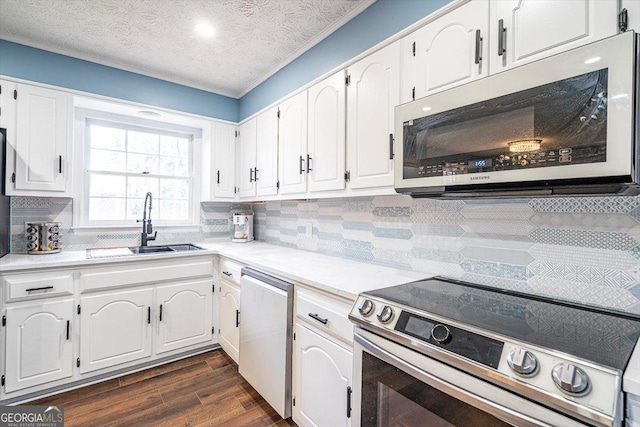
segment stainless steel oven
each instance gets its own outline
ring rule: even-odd
[[[354,342],[353,425],[372,426],[561,426],[622,426],[624,421],[623,408],[622,375],[640,335],[640,318],[557,303],[443,279],[430,279],[361,294],[349,315],[356,325]]]

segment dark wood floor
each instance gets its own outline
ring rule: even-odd
[[[239,374],[237,365],[220,349],[101,383],[27,403],[31,405],[53,405],[64,404],[65,426],[191,426],[241,426],[264,427],[275,426],[282,427],[295,425],[291,419],[283,420]]]

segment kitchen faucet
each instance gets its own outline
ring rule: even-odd
[[[145,199],[143,214],[143,219],[136,222],[142,222],[141,246],[147,246],[148,241],[152,241],[156,239],[157,235],[157,231],[151,236],[153,232],[152,225],[151,217],[152,203],[152,193],[147,191]],[[148,215],[148,220],[147,217],[147,199],[149,204]]]

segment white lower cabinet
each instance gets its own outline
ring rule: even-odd
[[[227,354],[238,364],[239,359],[239,332],[240,310],[240,302],[241,292],[240,287],[226,280],[221,280],[219,298],[220,320],[220,329],[219,338],[220,344]]]
[[[0,273],[0,312],[3,316],[0,331],[0,372],[3,381],[0,387],[0,404],[15,403],[68,387],[75,387],[99,377],[114,375],[209,349],[218,342],[213,325],[218,325],[217,302],[214,298],[215,262],[212,256],[205,255],[184,259],[103,264],[63,271],[42,269],[36,273],[18,272]]]
[[[210,279],[201,281],[184,283],[173,285],[159,286],[156,291],[156,300],[158,305],[157,314],[158,323],[156,343],[156,353],[162,353],[205,342],[211,340],[213,334],[212,327],[212,312],[213,308],[212,285]]]
[[[73,319],[73,300],[67,299],[53,302],[37,302],[26,305],[10,307],[6,311],[6,375],[5,392],[8,393],[62,379],[71,377],[73,372],[73,347],[71,333],[71,323]]]
[[[296,323],[295,330],[294,352],[293,393],[295,404],[293,408],[293,419],[299,426],[325,426],[338,427],[351,425],[347,407],[348,403],[352,377],[352,352],[324,337],[312,331],[300,323]]]
[[[84,373],[150,357],[152,353],[151,315],[153,298],[153,292],[152,287],[127,291],[120,291],[97,295],[81,297],[80,332],[80,372]]]

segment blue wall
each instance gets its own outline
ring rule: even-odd
[[[180,111],[233,121],[239,121],[239,101],[233,98],[110,67],[14,43],[0,39],[0,74],[4,75],[126,100],[157,106]]]
[[[275,74],[240,99],[240,120],[245,118],[301,87],[330,70],[347,61],[435,11],[450,2],[450,0],[377,0],[374,4]]]
[[[447,4],[451,0],[377,0],[374,4],[244,96],[240,100],[142,75],[6,41],[0,39],[0,74],[106,96],[212,117],[233,121],[241,120],[303,86],[321,75],[347,61]]]

